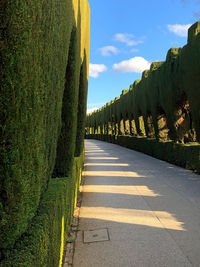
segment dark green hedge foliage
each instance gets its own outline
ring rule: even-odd
[[[85,131],[86,112],[87,96],[87,90],[84,89],[88,87],[87,72],[87,66],[86,57],[86,53],[84,50],[84,59],[82,64],[80,73],[79,90],[79,101],[78,105],[77,122],[77,126],[76,145],[75,156],[78,157],[79,157],[83,150],[83,146],[84,146],[83,142]]]
[[[11,249],[15,246],[16,241],[25,233],[38,211],[38,206],[46,191],[54,169],[56,157],[60,164],[56,169],[57,176],[71,177],[73,172],[74,156],[76,146],[77,124],[77,107],[82,100],[78,100],[79,90],[80,69],[83,62],[83,55],[85,50],[87,55],[86,65],[88,66],[89,40],[89,5],[87,0],[22,1],[2,0],[0,4],[0,86],[1,93],[0,98],[0,211],[0,259],[3,251]],[[83,114],[86,109],[83,107]],[[86,86],[83,90],[87,91]]]
[[[73,162],[74,155],[75,149],[75,144],[77,124],[77,116],[78,98],[79,80],[80,72],[76,70],[80,70],[80,44],[78,43],[77,36],[78,34],[76,28],[74,27],[71,34],[71,39],[70,44],[68,61],[66,71],[65,78],[66,76],[65,88],[63,96],[62,115],[62,122],[61,131],[58,142],[57,149],[56,161],[53,176],[56,177],[63,177],[70,174]],[[63,150],[63,147],[68,148]],[[86,90],[86,87],[83,89]]]
[[[28,229],[16,243],[13,249],[4,251],[4,259],[0,264],[1,267],[52,267],[59,266],[61,252],[61,242],[65,243],[70,226],[79,185],[80,185],[80,175],[83,163],[83,153],[80,158],[75,158],[73,166],[73,175],[70,177],[51,179],[47,191],[44,195],[40,204],[36,215],[31,222]],[[62,228],[65,231],[62,233]]]
[[[41,195],[46,189],[53,170],[56,152],[58,133],[60,123],[62,99],[65,80],[64,76],[68,55],[68,45],[71,31],[70,26],[73,22],[73,13],[72,6],[66,0],[46,1],[18,1],[4,0],[0,2],[1,18],[1,41],[0,56],[1,60],[0,75],[1,96],[0,100],[1,114],[1,147],[0,153],[1,163],[1,178],[0,191],[1,198],[0,247],[6,248],[14,245],[15,240],[26,230],[28,224],[36,212]]]

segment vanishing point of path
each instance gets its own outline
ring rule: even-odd
[[[80,211],[80,223],[75,246],[74,267],[147,267],[179,267],[200,266],[200,176],[186,170],[148,156],[144,154],[112,144],[94,140],[86,140],[85,144],[86,148],[85,169],[84,173],[85,183],[82,189],[82,205]]]

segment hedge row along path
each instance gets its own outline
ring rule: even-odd
[[[200,20],[189,28],[188,33],[188,40],[186,45],[181,48],[170,48],[166,56],[166,60],[161,62],[152,62],[150,69],[143,72],[141,79],[136,80],[128,89],[123,90],[120,96],[109,102],[101,108],[88,115],[87,120],[87,134],[103,134],[122,135],[145,136],[149,138],[153,138],[158,140],[178,142],[184,144],[192,142],[200,142],[200,118],[199,107],[200,103],[199,98],[200,78]]]
[[[0,267],[61,267],[63,250],[69,232],[81,177],[84,152],[84,136],[89,69],[90,21],[90,9],[88,0],[48,0],[26,1],[0,0],[0,7],[0,146]]]
[[[95,140],[87,140],[85,144],[86,148],[85,171],[85,183],[82,189],[83,195],[82,202],[82,206],[80,210],[79,229],[75,246],[74,267],[103,266],[132,266],[150,266],[154,267],[159,266],[179,267],[200,266],[199,250],[200,244],[200,232],[199,228],[200,216],[199,208],[200,206],[200,177],[192,172],[148,156],[144,154],[115,145]],[[83,243],[83,237],[88,231],[100,229],[108,232],[110,240],[99,242]],[[98,236],[94,234],[93,237],[98,239]]]

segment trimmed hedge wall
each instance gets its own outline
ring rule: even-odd
[[[97,110],[87,116],[86,131],[86,137],[89,138],[93,137],[112,142],[116,142],[121,145],[129,147],[178,165],[200,171],[199,155],[200,129],[200,114],[199,110],[200,102],[200,21],[198,21],[188,29],[188,40],[186,45],[182,48],[172,48],[168,51],[165,62],[153,62],[150,67],[150,70],[146,70],[142,73],[142,77],[131,84],[128,90],[123,90],[121,95]]]
[[[0,5],[0,83],[1,90],[0,103],[0,208],[0,260],[6,256],[9,250],[12,255],[14,249],[23,237],[30,231],[31,227],[37,232],[36,218],[39,211],[38,208],[48,192],[55,185],[61,191],[56,195],[51,194],[55,201],[54,209],[59,208],[54,214],[54,224],[48,226],[53,235],[45,238],[51,240],[55,234],[58,242],[58,233],[57,226],[61,224],[59,212],[60,207],[56,199],[62,198],[65,203],[71,204],[74,198],[67,197],[69,193],[59,183],[58,177],[71,177],[76,180],[77,174],[74,169],[78,160],[74,157],[75,151],[79,151],[76,156],[82,155],[83,149],[83,135],[79,133],[84,124],[79,125],[79,115],[81,112],[83,123],[85,118],[86,101],[82,99],[82,94],[87,95],[87,83],[89,70],[90,8],[87,0],[75,0],[23,1],[1,0]],[[34,249],[33,254],[39,263],[39,255]],[[76,187],[69,187],[74,197]],[[33,246],[39,246],[40,238],[38,233],[38,244]],[[46,202],[46,211],[50,210]],[[41,218],[49,217],[48,213]],[[49,257],[55,258],[52,252]],[[80,96],[79,87],[83,92]],[[57,179],[52,182],[52,176]],[[84,65],[84,74],[81,70]],[[84,79],[84,83],[79,82]],[[41,266],[36,264],[31,266]]]
[[[63,178],[51,179],[48,188],[43,197],[39,206],[37,214],[33,219],[27,231],[16,243],[13,249],[4,251],[5,259],[0,264],[3,267],[31,267],[35,266],[40,267],[53,267],[58,266],[62,262],[63,244],[65,243],[70,226],[77,194],[78,188],[80,184],[80,175],[83,163],[83,153],[80,158],[75,158],[73,169],[73,176]]]
[[[160,159],[171,163],[200,173],[200,143],[181,144],[177,144],[172,141],[168,142],[159,141],[155,139],[151,139],[144,137],[123,136],[105,135],[98,135],[100,134],[92,135],[93,134],[85,136],[88,139],[95,139],[104,141],[116,144],[138,151]]]
[[[76,123],[77,119],[78,93],[79,81],[80,72],[78,72],[77,73],[77,69],[80,71],[80,52],[78,53],[80,50],[80,45],[77,41],[77,34],[76,28],[72,29],[69,51],[69,54],[65,77],[66,77],[64,95],[63,93],[62,118],[62,122],[61,131],[58,142],[57,149],[56,164],[55,164],[53,176],[56,177],[63,177],[67,175],[71,170],[74,156],[75,146],[76,131],[77,125]],[[64,146],[68,149],[63,149]]]
[[[175,142],[183,143],[200,142],[200,115],[199,111],[200,99],[200,20],[189,28],[188,33],[188,43],[182,48],[172,48],[168,51],[165,62],[153,62],[149,70],[145,70],[142,74],[141,79],[135,81],[128,90],[123,90],[121,95],[97,110],[87,116],[87,134],[107,134],[124,135],[145,136],[165,141],[171,140]]]
[[[85,127],[86,115],[85,117],[86,112],[87,96],[87,92],[84,88],[88,86],[88,82],[86,78],[87,77],[86,72],[87,74],[87,71],[86,56],[81,67],[80,77],[79,86],[79,98],[80,100],[78,105],[77,122],[77,126],[76,145],[75,156],[78,157],[81,153],[83,149],[84,143],[83,143],[85,131]]]

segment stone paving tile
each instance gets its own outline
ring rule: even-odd
[[[84,231],[83,234],[83,242],[85,243],[100,242],[105,241],[109,241],[108,229],[96,229],[98,230],[94,230]]]

